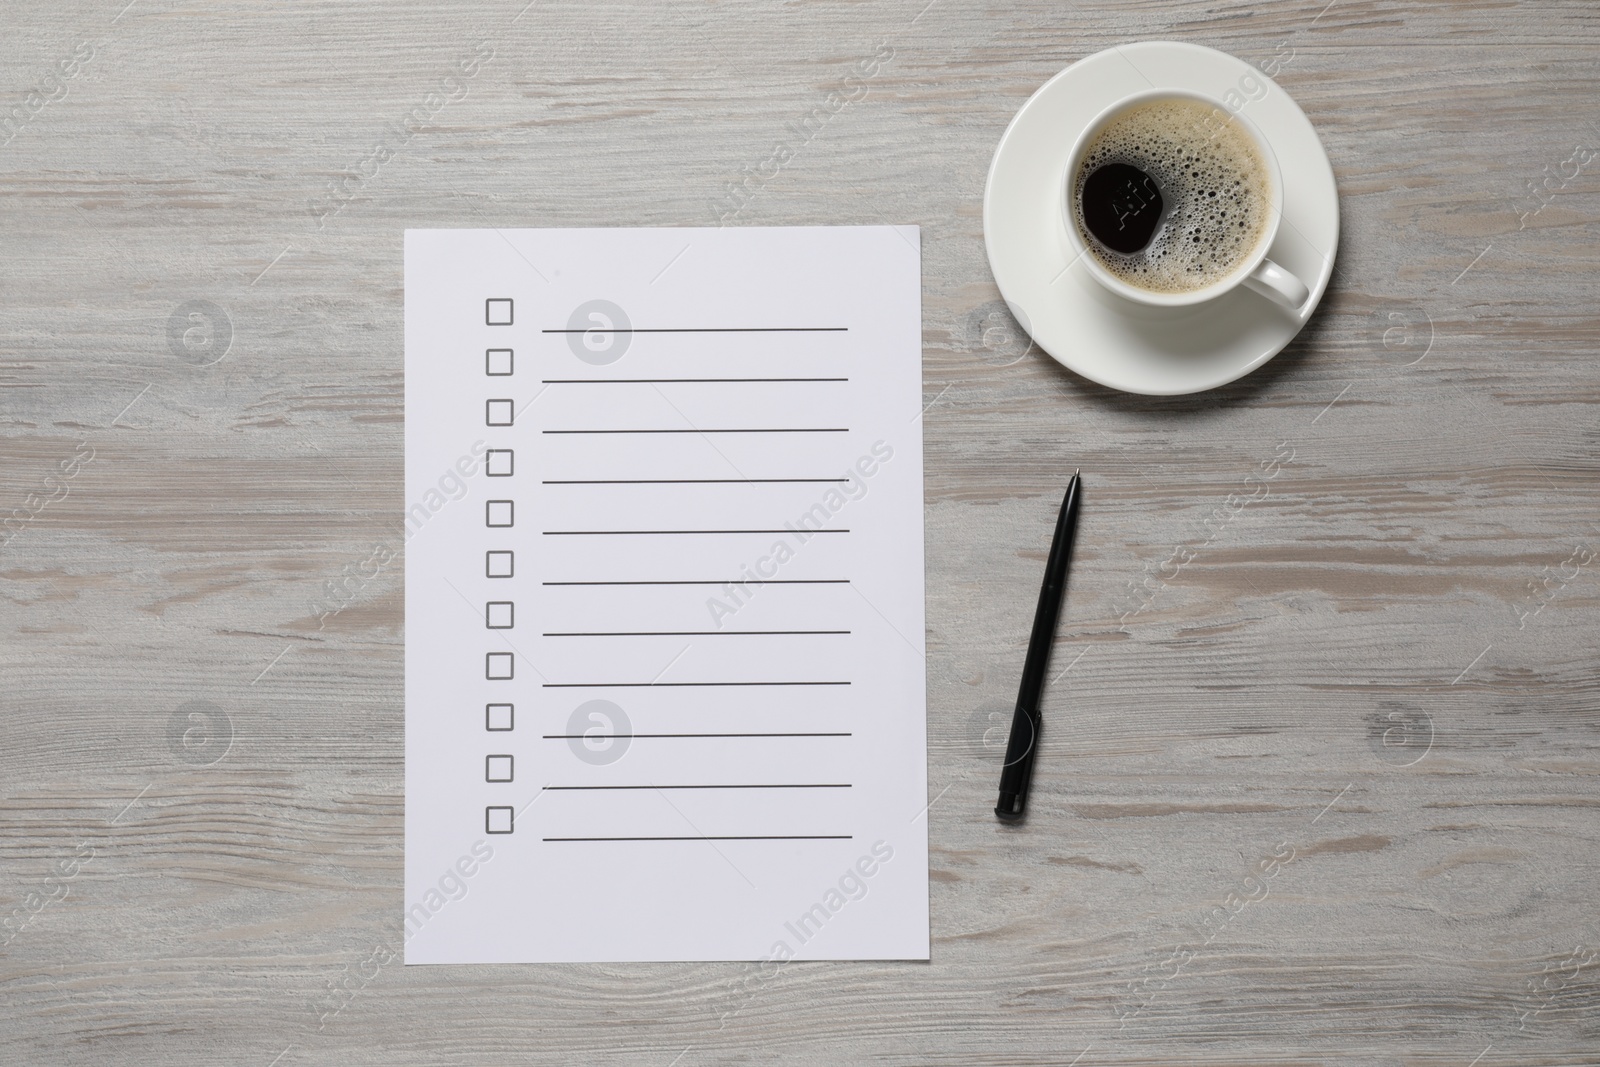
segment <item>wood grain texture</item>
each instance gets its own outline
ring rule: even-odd
[[[1573,2],[886,2],[245,4],[65,0],[8,6],[0,55],[10,125],[0,132],[0,516],[13,516],[0,551],[0,919],[0,1062],[144,1064],[1257,1064],[1544,1065],[1600,1062],[1600,559],[1599,164],[1574,161],[1600,147],[1600,8]],[[383,960],[401,939],[403,605],[399,567],[363,568],[376,546],[401,543],[402,231],[406,226],[708,225],[912,222],[923,226],[933,958],[930,964],[654,965],[409,968]],[[992,150],[1011,115],[1040,83],[1082,55],[1139,38],[1192,40],[1271,65],[1323,135],[1341,187],[1343,238],[1334,284],[1305,334],[1260,372],[1206,396],[1157,400],[1109,393],[1044,359],[1005,317],[982,250],[981,192]],[[1018,674],[1057,493],[1081,464],[1088,497],[1055,664],[1029,825],[1011,830],[992,819],[997,730]],[[734,215],[726,190],[880,44],[893,60]],[[204,366],[168,325],[190,301],[210,301],[198,325],[232,334],[225,358]],[[442,78],[480,46],[493,55],[437,105]],[[1248,475],[1277,455],[1267,494],[1238,505]],[[361,573],[327,615],[325,583]]]

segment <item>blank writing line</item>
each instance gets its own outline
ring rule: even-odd
[[[851,681],[838,681],[805,680],[801,681],[711,681],[662,683],[658,682],[627,682],[543,683],[541,687],[548,688],[610,688],[633,687],[733,687],[756,686],[830,686],[851,685]]]
[[[541,531],[546,536],[599,536],[622,535],[703,535],[744,534],[781,534],[795,532],[787,529],[729,529],[727,530],[575,530]],[[849,529],[819,529],[806,531],[819,534],[834,533],[849,533]]]
[[[850,783],[757,783],[753,784],[680,784],[658,785],[645,784],[629,785],[584,785],[562,786],[551,785],[542,787],[546,791],[648,790],[689,789],[799,789],[822,788],[852,788]]]
[[[755,732],[753,733],[637,733],[604,735],[610,738],[755,738],[765,737],[776,738],[815,737],[851,737],[853,733],[843,732]],[[591,736],[585,734],[569,735],[543,735],[543,739],[585,739]]]
[[[748,841],[771,840],[848,840],[853,839],[852,835],[728,835],[710,836],[700,835],[698,836],[646,836],[624,837],[548,837],[541,839],[546,842],[631,842],[654,841]]]
[[[687,327],[683,328],[627,328],[594,331],[604,333],[690,333],[733,332],[846,332],[848,327],[741,327],[698,328]],[[552,334],[587,333],[595,328],[543,329],[541,333]]]
[[[552,632],[542,633],[543,637],[600,637],[623,636],[759,636],[782,635],[847,635],[852,632],[848,630],[787,630],[753,631],[713,630],[711,631],[657,631],[635,632]]]
[[[850,478],[554,478],[546,478],[541,485],[787,485],[800,482],[850,482]]]
[[[701,428],[639,428],[567,429],[546,429],[540,432],[547,435],[615,434],[709,434],[788,433],[821,433],[850,432],[846,428]]]
[[[728,584],[755,584],[760,585],[783,584],[848,584],[850,579],[794,579],[790,580],[768,579],[752,583],[737,579],[684,580],[622,580],[568,581],[548,581],[540,583],[545,586],[625,586],[648,585],[707,585],[718,586]]]
[[[846,382],[850,380],[846,377],[743,377],[739,378],[667,378],[645,379],[547,379],[541,380],[541,384],[657,384],[680,383],[771,383]]]

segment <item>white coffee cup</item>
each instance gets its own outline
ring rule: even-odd
[[[1231,112],[1222,102],[1201,93],[1180,89],[1151,89],[1125,97],[1104,110],[1080,133],[1067,160],[1063,193],[1064,222],[1071,248],[1098,282],[1117,295],[1145,305],[1173,307],[1198,304],[1220,297],[1242,284],[1290,310],[1298,310],[1309,298],[1309,289],[1298,277],[1267,257],[1281,223],[1283,200],[1282,173],[1273,150],[1257,127],[1241,113]],[[1164,99],[1189,99],[1212,106],[1217,123],[1233,123],[1251,139],[1267,172],[1268,199],[1266,223],[1254,248],[1230,274],[1203,287],[1181,292],[1159,292],[1134,286],[1112,274],[1089,247],[1075,222],[1076,176],[1084,155],[1092,141],[1110,122],[1132,108]]]

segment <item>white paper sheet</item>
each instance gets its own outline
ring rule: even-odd
[[[407,231],[405,245],[406,447],[406,959],[407,963],[928,958],[919,233],[915,227]]]

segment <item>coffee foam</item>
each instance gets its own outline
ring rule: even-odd
[[[1139,288],[1166,294],[1198,290],[1232,275],[1257,247],[1267,229],[1271,192],[1267,168],[1251,136],[1236,122],[1220,119],[1212,105],[1182,97],[1141,104],[1113,118],[1095,137],[1084,152],[1075,175],[1072,202],[1079,234],[1100,263],[1116,278]],[[1128,163],[1152,177],[1163,196],[1165,216],[1147,248],[1129,256],[1106,249],[1089,232],[1084,222],[1081,195],[1086,178],[1101,166],[1113,163]]]

